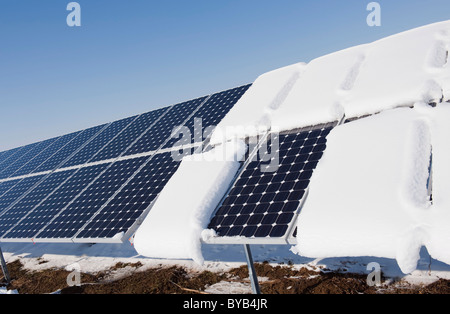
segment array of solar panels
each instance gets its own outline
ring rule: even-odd
[[[217,125],[251,85],[246,85],[237,88],[207,96],[70,134],[6,151],[0,153],[0,241],[6,242],[10,241],[113,242],[118,242],[131,233],[164,186],[178,168],[180,162],[173,159],[170,152],[176,149],[175,145],[179,144],[179,138],[173,137],[173,130],[183,125],[191,130],[192,142],[199,137],[194,132],[203,132],[207,126]],[[194,128],[195,118],[202,118],[202,130]],[[186,143],[195,147],[196,143]]]

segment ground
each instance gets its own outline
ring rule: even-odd
[[[144,258],[138,255],[131,244],[11,244],[1,243],[12,280],[8,288],[22,294],[68,293],[101,294],[249,294],[251,290],[243,246],[204,246],[203,253],[206,261],[204,265],[198,265],[190,261],[176,261]],[[267,294],[437,294],[450,294],[450,266],[431,259],[426,250],[422,251],[417,270],[409,275],[402,274],[394,260],[368,257],[314,260],[301,257],[292,253],[289,246],[255,246],[251,248],[262,293]],[[379,264],[382,272],[381,286],[369,286],[366,281],[371,271],[366,265],[374,262]],[[74,278],[74,270],[80,270],[80,286],[69,286],[67,280]],[[3,277],[0,271],[0,282]]]
[[[237,293],[250,293],[247,266],[231,269],[226,272],[212,272],[208,271],[194,272],[179,266],[163,266],[156,268],[139,270],[144,266],[140,263],[130,264],[118,263],[107,270],[93,274],[81,273],[81,286],[68,287],[67,280],[71,272],[63,269],[53,268],[38,271],[26,270],[20,260],[8,264],[12,281],[8,288],[22,294],[45,294],[50,293],[73,294],[206,294],[223,292],[228,293],[235,289]],[[265,294],[450,294],[450,281],[441,279],[429,285],[412,285],[402,281],[394,282],[376,287],[367,285],[365,275],[315,269],[302,268],[298,269],[291,265],[279,265],[275,266],[268,263],[256,263],[255,268],[260,278],[261,292]],[[117,275],[126,268],[128,274],[124,276]],[[42,265],[46,263],[45,259],[41,261]]]

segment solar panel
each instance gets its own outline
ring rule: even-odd
[[[35,237],[37,238],[62,238],[69,239],[73,237],[89,220],[116,192],[136,171],[145,161],[149,157],[142,157],[116,162],[112,164],[97,178],[88,185],[83,192],[79,195],[49,224]]]
[[[118,136],[107,145],[100,150],[90,161],[93,162],[110,159],[116,158],[122,155],[127,148],[140,138],[141,135],[148,129],[152,127],[156,121],[162,117],[170,108],[164,108],[157,110],[153,111],[141,115]]]
[[[12,188],[19,182],[21,181],[20,179],[16,179],[16,180],[5,181],[5,182],[0,183],[0,197],[1,197]],[[0,212],[1,214],[1,210],[0,208]]]
[[[55,189],[51,192],[38,204],[33,207],[31,205],[27,208],[32,208],[30,211],[29,209],[20,222],[16,223],[12,230],[4,235],[5,238],[29,239],[33,239],[38,232],[53,220],[55,216],[65,208],[82,190],[102,172],[106,169],[107,164],[102,164],[78,169],[69,174],[68,178]]]
[[[138,116],[135,116],[117,121],[112,123],[102,132],[86,145],[66,162],[64,163],[64,167],[70,167],[83,164],[89,162],[95,154],[99,152],[103,147],[107,145],[113,140],[126,128],[134,121],[136,120]]]
[[[193,143],[199,139],[203,142],[205,133],[204,132],[207,127],[217,125],[248,89],[251,85],[246,85],[237,88],[214,94],[203,104],[195,114],[187,121],[182,125],[190,129],[189,130],[191,135],[190,138],[184,138],[188,141],[181,144],[185,145]],[[163,148],[170,148],[180,143],[181,135],[180,136],[172,138],[165,144]],[[195,119],[200,119],[197,121],[201,121],[201,127],[195,127]]]
[[[219,237],[272,238],[281,238],[285,237],[309,185],[310,178],[326,147],[326,137],[332,128],[331,124],[319,128],[307,130],[300,130],[294,133],[278,135],[271,138],[279,141],[279,148],[276,155],[269,149],[266,153],[271,159],[256,155],[248,161],[211,220],[209,228],[214,229]],[[273,171],[265,172],[268,165],[276,161],[277,165]],[[260,147],[270,146],[271,141],[267,141],[257,148],[258,153],[264,151]]]
[[[17,159],[7,167],[0,173],[0,179],[8,178],[9,177],[26,164],[44,151],[45,151],[47,147],[51,145],[53,142],[57,140],[57,137],[52,139],[40,142],[34,145],[32,149],[31,149],[19,159]]]
[[[0,156],[0,172],[3,168],[2,167],[9,159],[18,154],[19,154],[20,150],[24,148],[23,147],[20,147],[12,149],[5,151],[3,151]]]
[[[21,159],[25,154],[35,147],[38,143],[35,143],[20,147],[8,158],[6,158],[4,162],[0,164],[0,173],[2,172],[10,166],[16,161]]]
[[[155,199],[162,189],[178,168],[180,162],[174,161],[169,153],[162,153],[154,156],[120,191],[117,195],[106,204],[91,220],[81,231],[75,238],[105,238],[112,237],[121,232],[126,232],[135,222]]]
[[[0,237],[3,237],[7,231],[11,228],[33,208],[38,204],[50,193],[73,173],[73,169],[68,171],[60,172],[56,172],[48,176],[41,182],[31,190],[21,200],[17,202],[1,214],[0,215]],[[17,233],[12,232],[10,237],[14,237]]]
[[[241,87],[199,98],[63,136],[0,153],[0,172],[4,174],[0,179],[0,242],[20,242],[32,240],[38,242],[113,242],[123,241],[122,237],[134,232],[165,185],[179,167],[181,161],[173,158],[172,153],[178,149],[171,146],[177,139],[172,137],[172,132],[184,125],[191,130],[203,133],[205,127],[219,123],[250,85]],[[194,118],[200,118],[204,123],[200,130],[194,128]],[[185,151],[193,153],[196,145],[190,145]]]
[[[18,170],[11,175],[15,177],[29,174],[44,162],[65,146],[68,143],[74,139],[80,132],[70,134],[66,135],[59,138],[54,142],[44,151],[31,160]]]
[[[69,158],[86,144],[94,137],[105,128],[106,125],[102,125],[84,130],[71,141],[55,154],[36,169],[33,171],[34,173],[52,170],[56,169],[59,166],[66,160]]]
[[[22,180],[17,180],[9,181],[5,183],[11,187],[1,195],[0,200],[0,215],[2,215],[9,207],[12,204],[23,196],[26,195],[27,191],[31,188],[37,183],[45,177],[42,175],[40,176],[29,177]],[[5,182],[1,185],[4,186]]]
[[[169,139],[174,128],[178,127],[183,124],[186,119],[205,101],[206,97],[203,97],[198,99],[193,100],[173,106],[162,119],[161,119],[150,129],[131,147],[126,151],[125,155],[131,155],[156,150],[168,139]]]

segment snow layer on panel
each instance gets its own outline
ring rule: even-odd
[[[433,204],[430,210],[430,214],[427,218],[429,229],[429,234],[426,246],[431,256],[450,265],[450,175],[450,125],[449,121],[450,117],[450,104],[440,104],[435,108],[430,108],[428,111],[432,124],[431,130],[432,136],[433,155],[432,166],[432,178]]]
[[[416,231],[416,226],[420,224],[421,214],[426,211],[429,204],[427,197],[427,182],[431,148],[428,124],[417,112],[411,109],[395,109],[378,115],[339,126],[330,133],[327,142],[327,148],[311,180],[309,195],[298,219],[298,244],[293,250],[303,256],[318,258],[352,256],[368,256],[396,258],[402,271],[408,273],[415,269],[420,249],[424,241],[422,231]]]
[[[255,136],[271,127],[271,115],[284,101],[295,83],[299,78],[305,65],[304,63],[299,63],[266,73],[257,78],[249,89],[236,104],[219,124],[211,137],[211,144],[223,143],[224,138],[229,139],[236,137]]]
[[[161,258],[192,259],[198,263],[203,265],[203,257],[201,251],[201,233],[207,226],[214,210],[227,190],[240,166],[240,162],[246,151],[246,144],[241,141],[234,141],[217,147],[206,153],[184,157],[179,168],[162,191],[155,204],[135,235],[134,245],[138,253],[147,257]]]
[[[353,87],[344,105],[346,116],[350,118],[374,113],[383,110],[394,108],[398,106],[412,105],[419,101],[429,102],[438,100],[442,98],[443,91],[442,87],[449,76],[449,72],[446,66],[450,39],[447,35],[450,28],[450,22],[443,22],[426,26],[385,38],[368,45],[366,53]]]
[[[241,137],[271,128],[281,131],[340,120],[344,115],[348,118],[358,117],[398,107],[411,106],[417,102],[438,102],[443,98],[450,99],[450,67],[448,63],[450,46],[450,20],[411,30],[371,43],[336,52],[316,59],[307,64],[296,64],[261,75],[254,84],[223,120],[213,138],[213,143],[219,143],[224,134],[225,127],[236,127],[234,131],[226,133],[228,139],[237,135]]]
[[[365,45],[363,45],[334,53],[314,60],[309,63],[283,104],[273,115],[272,125],[280,130],[286,130],[306,126],[314,125],[327,122],[338,121],[343,117],[344,111],[342,106],[358,75],[360,65],[364,60]]]

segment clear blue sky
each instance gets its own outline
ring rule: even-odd
[[[366,23],[368,1],[362,0],[171,0],[78,0],[81,7],[81,27],[70,28],[66,23],[68,0],[0,0],[0,150],[14,147],[79,130],[251,82],[262,73],[301,61],[307,62],[322,55],[377,39],[419,26],[450,19],[450,0],[379,0],[382,10],[382,27],[370,28]]]

